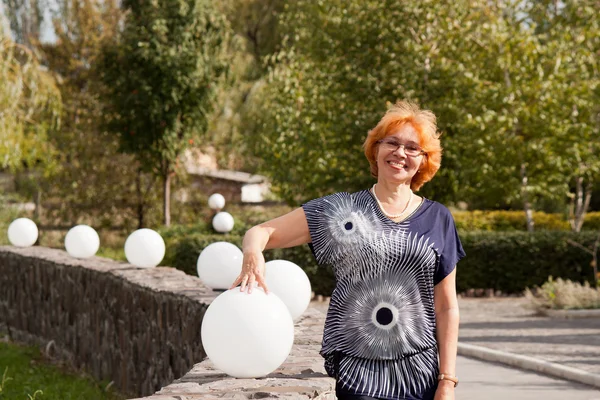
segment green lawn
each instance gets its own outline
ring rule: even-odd
[[[10,399],[21,400],[29,400],[34,398],[38,400],[84,400],[106,399],[113,400],[124,399],[125,397],[115,393],[112,389],[108,392],[104,391],[107,382],[99,383],[89,378],[73,372],[69,372],[50,363],[43,357],[38,348],[18,345],[12,343],[0,342],[0,400]],[[37,390],[41,390],[43,394],[38,393],[34,396]]]

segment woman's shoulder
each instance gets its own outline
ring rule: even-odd
[[[424,204],[428,213],[429,214],[441,219],[449,219],[454,220],[451,211],[443,204],[434,200],[424,198]]]

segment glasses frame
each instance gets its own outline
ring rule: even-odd
[[[398,151],[401,147],[403,150],[405,155],[409,157],[417,157],[422,155],[427,157],[427,153],[421,148],[419,154],[413,155],[409,155],[406,151],[406,144],[401,143],[397,145],[397,146],[392,152],[391,150],[392,153]],[[380,145],[387,141],[384,140],[386,139],[381,139],[377,141],[375,142]]]

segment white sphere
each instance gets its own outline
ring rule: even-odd
[[[234,288],[221,294],[211,303],[204,316],[201,329],[201,340],[207,355],[217,368],[229,375],[238,378],[253,378],[262,377],[274,371],[285,361],[291,350],[294,338],[294,326],[293,321],[284,303],[274,293],[266,294],[259,288],[254,289],[251,294],[241,292],[239,288]]]
[[[134,231],[132,234],[130,234],[125,243],[125,254],[128,262],[136,266],[148,268],[157,266],[162,260],[165,254],[165,243],[161,236],[154,230],[145,228]]]
[[[295,320],[302,315],[310,303],[311,297],[311,285],[308,277],[304,271],[296,264],[285,260],[274,260],[266,263],[265,268],[265,279],[268,289],[278,296],[286,305],[293,319]]]
[[[65,238],[65,249],[72,257],[79,258],[86,258],[94,256],[98,250],[100,245],[100,241],[98,233],[91,227],[86,225],[77,225],[69,230]]]
[[[214,217],[212,223],[214,228],[217,232],[224,233],[228,233],[233,229],[234,225],[234,220],[231,214],[224,212],[218,212]]]
[[[11,244],[15,246],[22,247],[28,247],[33,245],[36,241],[38,237],[38,229],[35,223],[31,219],[25,218],[18,218],[12,222],[9,226],[8,231],[8,238]]]
[[[211,209],[223,209],[225,205],[225,197],[218,193],[214,193],[216,194],[211,195],[208,200],[208,204]]]
[[[203,249],[198,258],[197,265],[198,276],[206,286],[215,289],[228,289],[241,272],[242,267],[243,255],[242,251],[236,246],[227,242],[215,242]]]

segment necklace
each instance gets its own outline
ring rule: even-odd
[[[374,184],[372,188],[372,192],[379,207],[384,215],[391,219],[396,219],[402,217],[407,211],[408,210],[413,198],[413,193],[411,189],[410,191],[410,196],[408,201],[403,211],[399,214],[389,214],[384,208],[381,203],[376,194],[375,189],[376,184]]]

